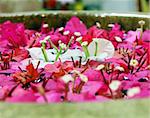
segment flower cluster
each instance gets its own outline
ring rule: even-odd
[[[43,23],[39,31],[26,29],[23,23],[13,23],[9,21],[0,24],[0,97],[0,101],[9,102],[26,102],[47,103],[70,102],[88,102],[101,101],[99,102],[121,99],[146,98],[150,97],[150,47],[149,49],[150,41],[150,30],[143,30],[144,21],[139,21],[140,28],[136,31],[124,31],[118,23],[112,24],[108,24],[109,30],[102,29],[100,23],[98,22],[93,26],[89,28],[75,16],[68,21],[64,27],[56,28],[50,28],[48,24]]]

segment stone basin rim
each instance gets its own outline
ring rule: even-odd
[[[88,16],[88,15],[92,15],[97,17],[101,16],[102,17],[110,16],[114,17],[112,16],[125,17],[133,17],[142,18],[146,18],[150,19],[150,14],[146,13],[132,12],[134,13],[122,13],[108,12],[92,11],[33,11],[31,12],[24,12],[8,13],[0,13],[0,17],[8,17],[23,16],[27,16],[36,15],[34,16],[39,15],[45,15],[54,14],[52,15],[62,14],[67,15],[65,14],[75,15],[80,14],[84,14]]]

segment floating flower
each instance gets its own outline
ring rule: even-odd
[[[98,61],[101,61],[107,58],[111,58],[114,54],[115,49],[114,48],[114,47],[111,42],[105,39],[99,38],[95,39],[97,38],[94,38],[94,41],[89,44],[88,49],[90,54],[90,58]],[[96,44],[95,42],[96,39]],[[106,48],[103,48],[104,47]]]

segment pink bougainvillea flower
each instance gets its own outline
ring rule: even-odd
[[[92,26],[91,29],[90,27],[86,35],[84,35],[82,41],[88,41],[88,43],[92,42],[93,40],[93,38],[104,38],[108,39],[108,32],[107,31],[102,29],[98,29],[96,26]]]
[[[26,46],[27,44],[27,40],[28,40],[25,34],[25,28],[23,24],[21,23],[13,23],[9,21],[5,22],[4,22],[1,27],[2,31],[1,29],[1,40],[7,40],[9,44],[5,44],[7,45],[11,46],[9,47],[17,48],[21,46],[22,47]]]
[[[150,42],[150,37],[149,39],[150,35],[150,30],[146,30],[143,32],[142,39],[142,40],[146,42]]]
[[[127,41],[131,43],[135,42],[137,39],[139,40],[142,40],[140,39],[141,37],[142,39],[143,40],[141,41],[148,42],[150,41],[148,37],[149,37],[150,31],[150,30],[146,30],[145,32],[144,30],[142,37],[139,36],[141,35],[141,31],[128,31],[128,32],[126,36],[125,41]]]
[[[23,87],[18,86],[13,92],[11,97],[6,98],[6,101],[9,102],[15,103],[16,102],[35,102],[37,98],[37,96],[35,96],[35,94],[31,91],[27,91],[22,88]]]
[[[96,97],[87,92],[86,92],[79,94],[73,93],[69,93],[68,97],[68,101],[73,102],[85,102],[90,101],[91,102],[96,100]]]
[[[46,93],[45,94],[46,98],[48,103],[58,103],[63,101],[62,97],[61,99],[62,93],[57,92],[53,91],[51,91]],[[39,96],[36,101],[38,103],[45,103],[45,101],[43,97],[44,96]]]
[[[23,60],[29,57],[28,51],[26,49],[22,48],[23,49],[19,48],[17,48],[13,50],[13,59],[19,62],[22,60]]]
[[[99,29],[95,26],[91,26],[93,27],[90,27],[87,34],[91,35],[93,38],[103,38],[108,39],[108,32],[107,31],[103,29]]]
[[[45,71],[49,73],[52,73],[54,77],[58,78],[59,77],[65,75],[65,72],[69,72],[70,71],[74,69],[72,68],[74,68],[72,63],[68,62],[60,63],[62,62],[56,62],[53,64],[47,64],[45,67]]]
[[[12,77],[11,77],[4,75],[0,74],[0,87],[7,86],[11,86],[16,85],[16,84]]]
[[[47,64],[45,67],[45,71],[52,73],[57,72],[59,72],[59,68],[56,68],[58,67],[54,64]]]
[[[86,35],[87,31],[87,29],[85,25],[85,24],[82,23],[79,18],[78,18],[74,16],[75,17],[73,17],[67,22],[65,27],[65,31],[71,31],[69,32],[73,34],[75,32],[80,32],[82,36],[83,35]]]
[[[128,31],[125,41],[127,41],[133,43],[135,40],[140,38],[140,31]]]
[[[104,83],[99,81],[90,81],[86,83],[82,90],[83,94],[84,92],[88,92],[92,95],[95,95],[99,89],[100,88],[104,85]]]
[[[41,32],[42,34],[46,34],[50,31],[49,26],[47,23],[43,23],[41,27]]]
[[[61,92],[65,90],[65,86],[61,81],[53,80],[50,79],[45,86],[45,89],[49,91],[56,91]]]
[[[100,81],[101,79],[102,74],[101,76],[100,72],[97,71],[90,68],[88,69],[84,72],[84,76],[85,74],[87,76],[89,81]]]
[[[123,32],[120,28],[120,25],[116,23],[117,24],[113,24],[115,25],[113,26],[111,31],[109,32],[109,36],[108,40],[112,41],[113,44],[115,48],[116,48],[119,43],[121,43],[124,38],[124,30]],[[117,39],[118,37],[119,39],[120,40]]]

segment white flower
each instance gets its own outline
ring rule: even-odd
[[[98,22],[96,22],[96,25],[99,29],[101,26],[102,25]]]
[[[80,56],[84,57],[81,59],[84,60],[85,59],[83,51],[82,51],[79,49],[68,49],[67,51],[60,56],[61,61],[63,62],[67,61],[71,61],[72,60],[71,57],[73,57],[74,61],[79,60],[79,56]]]
[[[139,87],[132,87],[134,88],[130,88],[127,92],[127,96],[130,97],[132,97],[137,94],[141,92],[139,91],[141,91]]]
[[[104,69],[105,66],[102,64],[101,64],[97,66],[96,70],[100,70]]]
[[[74,78],[69,74],[67,74],[62,77],[61,78],[64,82],[65,83],[69,83],[70,81],[74,81]]]
[[[86,83],[87,81],[88,83],[88,79],[87,76],[83,75],[84,74],[79,74],[79,76],[81,80],[82,81]]]
[[[98,47],[96,59],[98,60],[102,60],[100,59],[104,60],[104,59],[113,57],[115,50],[115,49],[111,41],[108,40],[103,38],[99,38],[95,40],[98,41]],[[95,56],[95,54],[94,56],[96,48],[95,41],[92,41],[88,46],[88,50],[90,54],[90,57]]]
[[[109,85],[110,89],[114,91],[116,91],[119,87],[121,84],[121,82],[117,80],[113,80]]]
[[[77,38],[76,39],[77,43],[78,42],[82,41],[82,36],[81,36]]]
[[[138,61],[135,59],[131,59],[130,62],[130,66],[136,67],[138,65]]]
[[[80,35],[81,37],[81,33],[79,32],[74,32],[74,35],[79,37]]]
[[[98,43],[99,39],[100,38],[93,38],[93,41],[97,43]]]
[[[47,24],[43,24],[43,28],[46,28],[50,26]]]
[[[60,27],[58,30],[59,32],[64,30],[64,27]]]
[[[145,21],[143,20],[141,20],[137,23],[140,25],[144,25],[145,23]]]
[[[89,44],[87,43],[89,42],[85,41],[81,43],[82,48],[83,46],[87,46]]]
[[[63,35],[69,35],[70,31],[66,30],[68,31],[65,31],[64,30]]]
[[[122,39],[120,37],[116,36],[115,39],[117,42],[122,42]]]
[[[124,68],[120,66],[117,66],[116,65],[115,70],[118,70],[122,72],[124,71]]]

